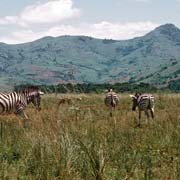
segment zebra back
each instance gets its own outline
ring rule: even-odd
[[[116,93],[114,92],[108,92],[106,95],[105,99],[104,100],[104,101],[107,106],[111,106],[114,107],[119,103],[119,99]]]
[[[154,96],[151,94],[141,94],[137,99],[139,109],[142,110],[150,109],[154,108]]]

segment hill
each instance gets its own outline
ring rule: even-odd
[[[157,28],[144,36],[128,40],[118,41],[119,40],[97,39],[91,37],[79,36],[45,37],[36,41],[22,44],[11,45],[0,43],[0,82],[1,86],[12,86],[16,84],[28,83],[47,84],[54,84],[68,82],[102,83],[107,82],[113,83],[116,82],[143,82],[152,84],[158,86],[167,86],[169,82],[179,80],[180,76],[180,30],[172,24],[166,24]]]

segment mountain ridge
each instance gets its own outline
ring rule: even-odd
[[[145,82],[159,86],[165,85],[172,79],[179,79],[180,55],[180,30],[172,24],[166,24],[156,28],[152,31],[141,37],[138,37],[128,40],[98,39],[86,36],[74,36],[44,37],[35,41],[21,44],[11,45],[0,43],[0,75],[1,73],[0,84],[10,85],[26,83],[47,84],[54,84],[68,82],[102,83],[129,82]]]

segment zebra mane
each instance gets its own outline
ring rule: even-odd
[[[136,91],[135,96],[138,97],[143,94],[141,92],[137,92]]]
[[[37,86],[29,86],[27,87],[26,87],[20,90],[19,93],[28,93],[35,92],[39,91],[39,87]]]

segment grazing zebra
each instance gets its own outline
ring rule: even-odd
[[[113,109],[114,111],[116,107],[119,102],[119,99],[116,93],[112,91],[114,90],[110,89],[109,89],[107,94],[106,95],[106,96],[104,100],[106,106],[110,107],[111,112],[110,110],[110,116],[112,116]]]
[[[28,118],[24,110],[28,104],[32,102],[37,109],[40,110],[41,110],[40,103],[41,99],[40,95],[43,95],[44,93],[40,91],[38,87],[36,87],[32,86],[32,87],[25,88],[25,89],[19,92],[3,93],[0,92],[0,115],[3,114],[9,114],[13,112],[17,115],[18,115],[22,116],[26,121]]]
[[[132,106],[132,110],[135,111],[136,109],[136,107],[138,107],[139,113],[139,117],[138,126],[140,126],[141,112],[142,111],[144,111],[148,119],[149,119],[149,115],[148,110],[150,110],[151,116],[153,119],[154,117],[154,96],[150,94],[141,94],[137,93],[134,95],[130,95],[130,97],[132,97],[133,104]]]

